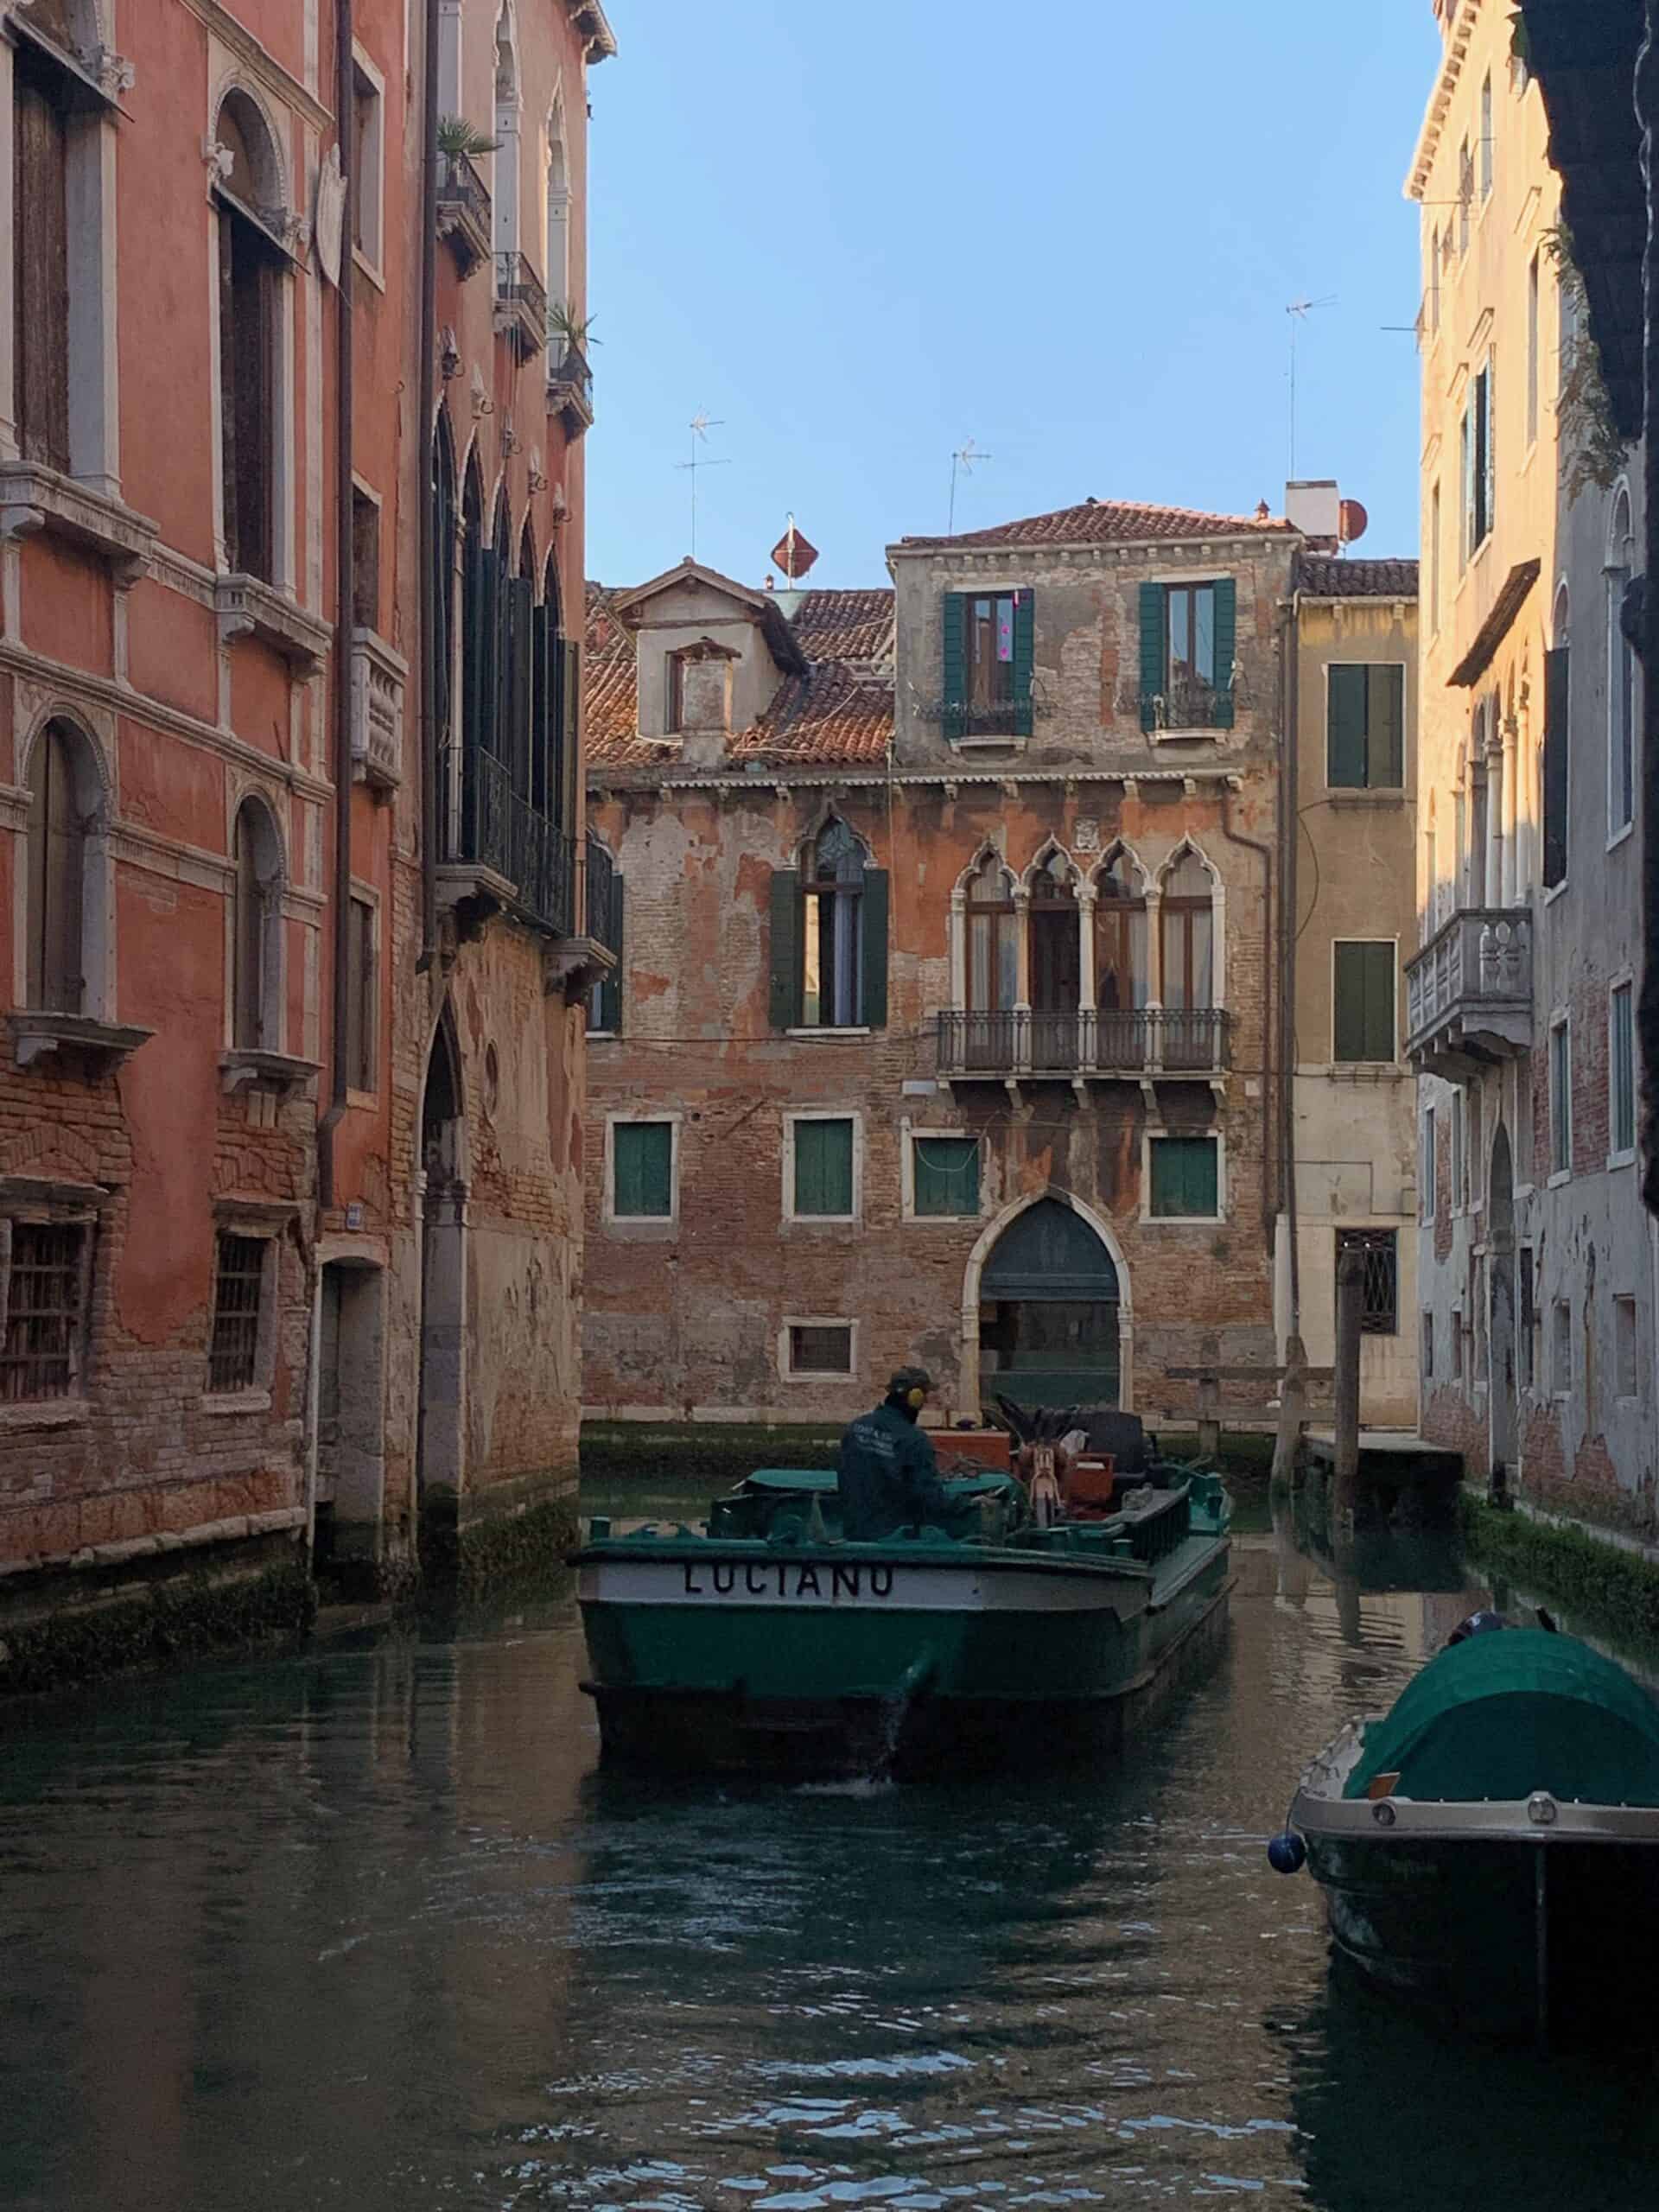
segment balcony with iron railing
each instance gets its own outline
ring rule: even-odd
[[[1195,680],[1167,684],[1162,691],[1140,695],[1141,728],[1148,734],[1232,728],[1235,722],[1235,693],[1232,686],[1219,686]]]
[[[569,938],[575,931],[576,873],[575,841],[513,789],[508,766],[477,746],[451,744],[439,749],[441,828],[438,874],[451,904],[476,914],[507,908],[555,937]]]
[[[621,878],[609,853],[590,833],[586,843],[586,885],[585,934],[616,958],[620,957],[622,923],[621,905]]]
[[[1481,1066],[1529,1052],[1534,1033],[1532,925],[1529,909],[1459,909],[1407,965],[1407,1052],[1417,1072],[1465,1077]]]
[[[1101,1009],[1058,1010],[944,1010],[938,1014],[938,1074],[945,1080],[1218,1080],[1229,1065],[1230,1016],[1226,1009]]]
[[[567,435],[576,438],[591,427],[594,418],[592,370],[582,345],[550,325],[549,336],[550,361],[547,395],[547,413],[562,416]]]
[[[470,157],[461,151],[440,154],[437,185],[437,232],[440,239],[447,239],[456,255],[463,277],[490,256],[492,245],[492,201],[490,191]]]
[[[498,251],[495,256],[495,328],[508,337],[522,359],[543,348],[547,336],[547,297],[545,288],[524,253],[515,249]]]

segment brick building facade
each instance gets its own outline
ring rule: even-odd
[[[355,0],[345,54],[328,1],[39,0],[0,8],[0,109],[18,213],[0,235],[0,1559],[13,1606],[45,1606],[194,1558],[256,1567],[312,1535],[375,1563],[411,1554],[419,1494],[522,1499],[525,1480],[569,1485],[574,1469],[581,1025],[579,777],[531,809],[568,841],[563,893],[525,895],[522,833],[507,867],[423,775],[421,530],[431,450],[422,427],[422,11],[393,0]],[[587,64],[611,45],[596,6],[442,0],[439,104],[501,139],[495,155],[442,164],[432,375],[463,488],[483,480],[487,529],[457,492],[451,556],[470,613],[510,531],[513,639],[502,664],[530,727],[575,757],[576,651],[555,706],[548,617],[518,602],[575,604],[582,578],[581,433],[589,412],[580,348],[550,332],[537,294],[556,257],[562,300],[580,308]],[[460,706],[441,733],[452,747],[499,747]],[[468,1360],[482,1299],[513,1314]],[[435,1262],[426,1216],[448,1209],[454,1233]],[[481,657],[454,628],[454,688]],[[521,1355],[531,1337],[548,1351],[530,1397]],[[505,714],[474,687],[474,715]]]
[[[1037,1399],[1107,1398],[1154,1414],[1192,1409],[1192,1384],[1169,1376],[1211,1337],[1224,1358],[1271,1361],[1277,1103],[1270,1033],[1281,612],[1299,538],[1286,524],[1096,503],[954,540],[904,540],[890,550],[893,592],[756,592],[690,563],[633,591],[594,594],[589,616],[589,818],[618,867],[625,899],[620,984],[595,996],[589,1048],[584,1397],[592,1414],[783,1421],[845,1415],[904,1357],[927,1363],[950,1417],[974,1415],[997,1389]]]

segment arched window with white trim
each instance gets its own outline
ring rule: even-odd
[[[861,990],[866,855],[861,842],[842,820],[832,817],[817,836],[803,874],[804,918],[801,1026],[808,1027],[855,1027],[864,1020]]]
[[[251,94],[233,86],[221,102],[213,132],[219,152],[216,230],[222,522],[225,569],[273,582],[280,581],[278,480],[281,351],[286,262],[280,235],[284,221],[281,161],[269,124]]]
[[[1145,876],[1132,856],[1122,845],[1116,847],[1099,868],[1095,879],[1096,995],[1097,1007],[1104,1012],[1122,1012],[1144,1009],[1149,996],[1147,911]]]
[[[493,159],[493,199],[494,245],[498,256],[516,254],[521,248],[519,194],[520,145],[519,74],[511,0],[504,0],[497,19],[495,35],[495,137],[499,143]],[[498,260],[498,285],[502,264]]]
[[[232,833],[232,1046],[238,1051],[280,1052],[283,1048],[282,1007],[282,849],[275,819],[264,800],[250,795],[238,806]]]
[[[26,1001],[30,1009],[79,1015],[86,1011],[83,938],[87,870],[82,765],[76,757],[82,741],[70,725],[54,720],[41,732],[31,752],[28,774],[29,808],[25,837],[27,879]]]
[[[1167,1011],[1208,1009],[1215,1004],[1214,913],[1211,874],[1198,854],[1189,846],[1182,848],[1173,858],[1162,878],[1160,906],[1161,1003]]]
[[[1634,820],[1637,677],[1636,656],[1624,621],[1625,599],[1631,576],[1632,518],[1629,492],[1621,486],[1614,504],[1606,567],[1608,683],[1608,838],[1618,836]]]
[[[995,854],[986,854],[976,868],[966,886],[966,1001],[969,1011],[985,1014],[1012,1010],[1018,1000],[1019,965],[1013,878]]]

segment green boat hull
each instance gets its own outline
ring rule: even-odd
[[[1182,1499],[1141,1516],[1162,1532],[1141,1548],[1099,1530],[1007,1545],[954,1541],[938,1533],[880,1544],[843,1544],[791,1531],[781,1541],[642,1534],[591,1543],[578,1559],[580,1597],[605,1757],[684,1770],[763,1773],[803,1780],[1062,1762],[1113,1751],[1154,1719],[1170,1694],[1212,1658],[1224,1632],[1229,1560],[1224,1502],[1217,1485],[1213,1510],[1190,1522]]]

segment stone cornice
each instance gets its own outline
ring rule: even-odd
[[[1074,543],[1065,543],[985,545],[940,543],[914,546],[895,543],[886,550],[890,571],[894,560],[925,561],[937,567],[1005,570],[1017,582],[1014,571],[1041,565],[1086,565],[1093,568],[1136,566],[1161,559],[1173,569],[1183,557],[1201,560],[1224,548],[1230,555],[1242,549],[1254,555],[1292,551],[1302,543],[1300,534],[1288,531],[1208,531],[1188,538],[1166,537]]]
[[[1457,14],[1446,34],[1444,58],[1430,96],[1403,191],[1406,197],[1417,201],[1423,198],[1429,174],[1438,152],[1441,134],[1471,41],[1481,0],[1460,0]]]
[[[638,796],[671,791],[744,791],[784,797],[792,790],[882,792],[893,788],[937,788],[952,796],[959,787],[1058,786],[1178,785],[1190,789],[1202,783],[1217,784],[1232,791],[1243,789],[1246,779],[1236,769],[1198,766],[1185,770],[1154,769],[963,771],[952,769],[888,775],[827,771],[801,774],[779,769],[742,775],[694,775],[642,778],[625,769],[608,776],[601,770],[590,770],[586,781],[588,793]]]

